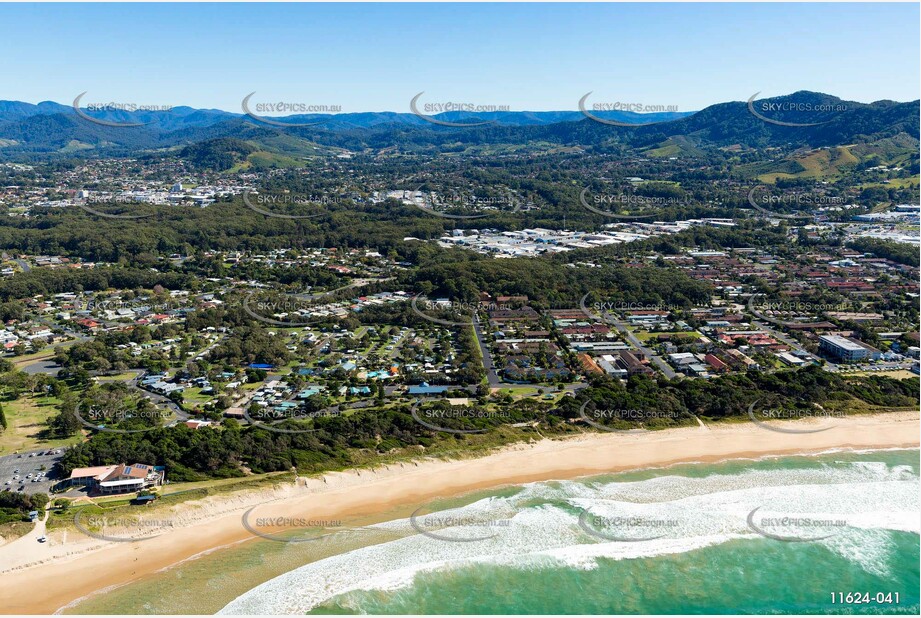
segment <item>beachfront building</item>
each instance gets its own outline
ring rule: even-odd
[[[881,351],[853,339],[836,335],[823,335],[819,337],[820,346],[820,350],[838,359],[843,362],[856,362],[864,360],[878,360],[881,356]]]
[[[102,494],[115,494],[135,492],[147,488],[162,485],[165,473],[162,467],[156,467],[145,464],[118,464],[74,469],[68,479],[71,486],[84,486],[90,492]]]

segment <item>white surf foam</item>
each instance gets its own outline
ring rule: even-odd
[[[811,538],[831,534],[819,543],[872,573],[883,574],[893,549],[885,531],[894,530],[919,533],[919,480],[910,466],[889,466],[881,462],[852,462],[807,469],[750,470],[736,474],[716,474],[697,479],[672,475],[631,482],[571,481],[527,484],[513,496],[487,498],[466,506],[438,512],[437,522],[451,516],[476,520],[471,524],[440,526],[419,518],[416,525],[456,539],[491,537],[472,542],[447,542],[420,534],[408,519],[382,523],[378,527],[407,535],[400,539],[356,550],[312,563],[273,579],[240,596],[221,610],[221,614],[301,614],[334,596],[357,590],[394,590],[411,585],[417,574],[485,563],[526,568],[554,565],[584,569],[596,568],[598,558],[621,560],[686,552],[743,538],[762,539],[747,523],[749,513],[760,506],[759,517],[805,517],[846,521],[846,528],[769,530],[778,534]],[[580,525],[579,514],[585,511],[608,522],[631,517],[632,525],[613,524],[598,530],[604,535],[649,540],[613,541],[588,533]],[[493,519],[493,526],[476,523]]]

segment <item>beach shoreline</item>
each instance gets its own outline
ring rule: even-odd
[[[501,487],[542,481],[561,480],[679,464],[809,454],[838,449],[918,448],[921,425],[917,411],[851,416],[834,421],[798,421],[771,423],[772,428],[801,430],[828,429],[811,433],[782,433],[747,422],[642,433],[600,433],[511,445],[483,457],[455,460],[425,460],[377,469],[331,473],[274,489],[258,489],[178,504],[171,508],[179,515],[181,525],[164,532],[156,541],[112,542],[93,540],[74,532],[51,531],[47,545],[25,537],[0,547],[0,570],[5,584],[0,591],[0,606],[6,614],[50,614],[98,591],[124,585],[211,551],[256,538],[242,526],[242,514],[255,507],[273,517],[306,517],[314,519],[349,519],[372,516],[404,506]]]

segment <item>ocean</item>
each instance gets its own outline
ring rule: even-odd
[[[385,614],[506,613],[510,614],[867,613],[919,614],[919,530],[921,518],[918,450],[832,451],[824,454],[683,465],[567,481],[538,482],[436,502],[391,513],[385,521],[353,521],[349,528],[312,540],[316,533],[292,530],[280,540],[259,539],[218,550],[129,585],[92,596],[70,606],[64,613]]]

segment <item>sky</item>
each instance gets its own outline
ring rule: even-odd
[[[588,102],[675,106],[681,111],[695,111],[714,103],[745,100],[760,90],[759,99],[810,89],[861,102],[889,99],[904,101],[919,99],[919,4],[90,4],[0,4],[0,99],[36,102],[51,100],[67,104],[86,90],[82,104],[107,102],[216,108],[240,113],[243,96],[255,91],[252,101],[339,106],[343,112],[374,111],[408,112],[411,98],[424,90],[419,105],[444,102],[505,106],[512,110],[575,110],[582,95],[593,92]]]

